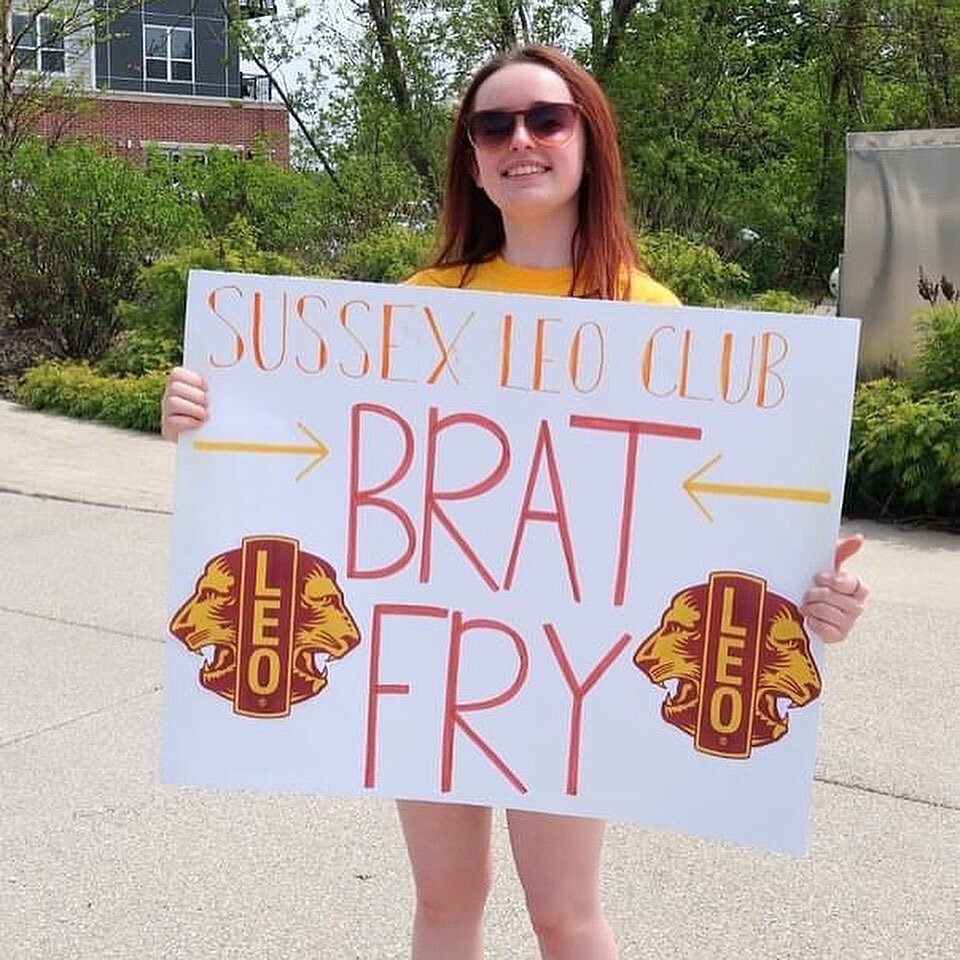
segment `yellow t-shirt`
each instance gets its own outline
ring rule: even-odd
[[[542,269],[517,266],[498,256],[491,260],[478,264],[463,289],[494,292],[510,292],[568,297],[572,279],[572,267]],[[668,289],[641,271],[635,269],[631,271],[630,301],[666,305],[680,305],[679,299]],[[416,273],[405,282],[413,285],[435,287],[459,288],[465,267],[457,265],[428,268]]]

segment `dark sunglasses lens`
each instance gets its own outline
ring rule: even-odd
[[[475,114],[470,118],[469,125],[470,138],[475,145],[483,147],[497,147],[508,141],[514,128],[514,116],[510,113],[498,111],[486,111]]]
[[[555,142],[564,140],[572,133],[576,120],[577,113],[576,108],[569,104],[556,103],[538,105],[527,111],[525,115],[525,125],[534,137],[544,142]]]
[[[499,110],[481,111],[471,117],[468,124],[468,131],[472,143],[480,148],[493,149],[500,148],[510,140],[513,135],[518,114],[523,116],[524,126],[532,137],[544,144],[561,144],[571,137],[575,128],[578,114],[576,106],[568,103],[548,103],[537,105],[517,113]]]

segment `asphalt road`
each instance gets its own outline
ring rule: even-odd
[[[0,695],[0,958],[23,958],[313,958],[377,960],[406,957],[412,888],[392,804],[313,797],[224,794],[161,786],[157,783],[168,526],[174,450],[157,439],[25,411],[0,402],[0,643],[5,673]],[[869,610],[855,637],[831,654],[823,704],[809,856],[801,860],[615,824],[609,830],[604,873],[604,896],[625,959],[955,958],[960,938],[960,753],[957,742],[960,677],[960,537],[856,524],[870,539],[855,567],[873,587]],[[497,878],[488,913],[488,957],[520,960],[537,957],[499,818],[496,827]]]

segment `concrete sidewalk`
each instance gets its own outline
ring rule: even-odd
[[[157,786],[168,521],[175,449],[159,439],[27,411],[0,401],[0,628],[5,677],[0,705],[0,957],[7,958],[315,958],[376,960],[406,957],[412,889],[392,805],[364,800],[215,794]],[[858,636],[830,654],[830,683],[824,695],[810,853],[803,861],[619,825],[610,826],[604,872],[604,897],[626,960],[654,958],[944,958],[956,956],[960,894],[960,754],[956,747],[960,669],[960,537],[854,523],[869,539],[855,566],[874,591]],[[497,877],[488,915],[488,957],[531,960],[537,956],[499,819],[496,832]]]

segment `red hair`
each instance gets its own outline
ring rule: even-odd
[[[466,129],[478,89],[485,80],[508,64],[531,63],[548,68],[564,80],[581,112],[586,138],[585,169],[578,200],[578,226],[573,238],[571,254],[573,273],[570,294],[612,300],[629,298],[629,268],[642,268],[633,231],[628,222],[623,172],[612,109],[600,86],[584,68],[555,49],[542,46],[522,46],[490,60],[477,71],[463,96],[455,121],[447,155],[441,248],[433,266],[465,265],[461,286],[467,282],[474,266],[497,255],[506,241],[501,213],[474,181],[475,160]]]

